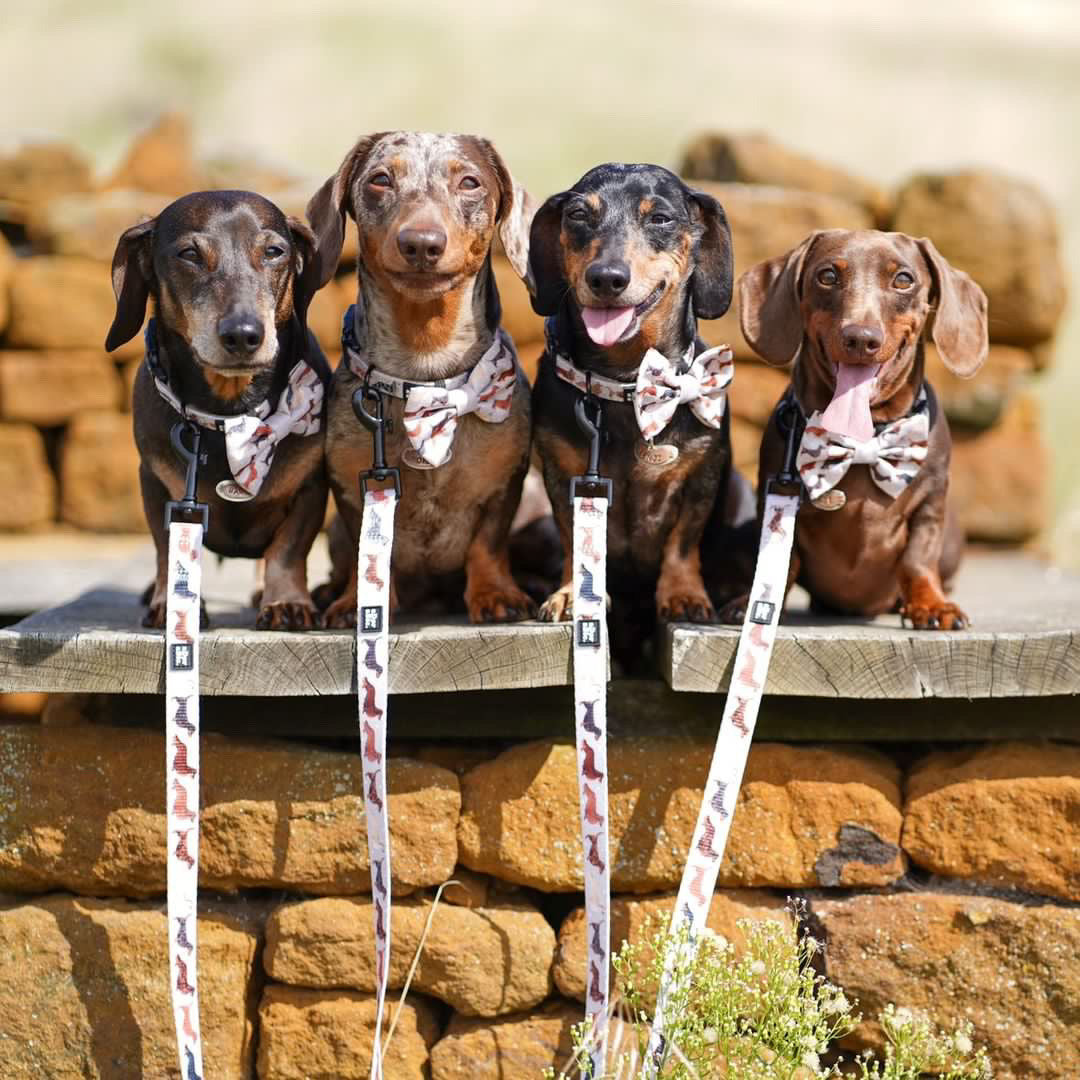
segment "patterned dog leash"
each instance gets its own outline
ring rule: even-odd
[[[722,862],[766,681],[786,589],[797,514],[801,500],[801,481],[794,465],[801,435],[797,406],[788,406],[787,448],[782,472],[768,481],[755,575],[735,657],[735,663],[701,805],[670,925],[672,935],[683,935],[669,944],[642,1075],[643,1079],[653,1080],[663,1067],[669,1048],[664,1032],[673,998],[680,996],[700,932],[704,928]]]
[[[166,502],[165,522],[168,533],[168,567],[165,642],[167,865],[167,917],[171,999],[181,1076],[186,1080],[203,1080],[202,1044],[197,983],[197,907],[199,836],[199,672],[198,659],[201,609],[201,559],[203,536],[208,526],[209,508],[196,500],[198,466],[206,461],[200,450],[201,430],[189,421],[175,424],[170,437],[179,456],[186,462],[185,494],[181,500]],[[191,436],[191,450],[182,441],[185,431]]]

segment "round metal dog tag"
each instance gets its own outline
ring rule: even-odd
[[[646,443],[635,445],[635,458],[639,463],[655,466],[666,466],[671,464],[679,457],[679,451],[676,446],[667,444],[657,446]]]
[[[402,458],[404,464],[413,469],[418,470],[430,470],[436,468],[414,449],[411,447],[403,451]],[[452,451],[447,456],[446,461],[448,462],[452,457]]]
[[[812,501],[812,505],[819,509],[826,511],[833,511],[838,510],[846,504],[846,496],[844,492],[838,489],[831,489]]]
[[[216,491],[219,497],[227,501],[239,503],[249,501],[255,497],[243,488],[233,480],[222,480],[216,486]]]

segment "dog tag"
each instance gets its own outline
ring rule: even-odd
[[[238,503],[249,501],[255,497],[243,488],[233,480],[222,480],[216,486],[216,491],[219,497],[227,501]]]
[[[679,450],[675,445],[664,444],[657,446],[646,443],[635,445],[635,457],[638,462],[649,465],[663,467],[671,464],[679,457]]]
[[[414,449],[411,447],[403,451],[402,458],[404,464],[416,470],[430,470],[436,467],[429,462]],[[452,457],[452,451],[447,456],[446,461],[448,462]]]
[[[838,510],[846,504],[846,496],[844,492],[835,488],[826,492],[816,499],[812,500],[812,505],[819,509],[826,511],[833,511]]]

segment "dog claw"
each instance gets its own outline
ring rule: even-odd
[[[942,630],[948,632],[970,628],[970,620],[962,610],[952,603],[944,603],[937,607],[932,608],[924,606],[904,605],[899,612],[902,626],[909,624],[913,630]]]
[[[256,628],[260,630],[287,630],[304,631],[321,627],[322,620],[317,610],[311,605],[298,602],[285,602],[264,605],[259,611],[256,620]]]

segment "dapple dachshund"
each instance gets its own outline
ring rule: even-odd
[[[139,474],[145,512],[157,553],[157,578],[148,593],[144,626],[164,627],[168,540],[164,519],[165,502],[182,498],[186,471],[171,445],[170,434],[183,409],[201,428],[206,463],[199,471],[198,498],[210,506],[206,547],[225,557],[265,558],[265,578],[256,624],[259,629],[312,629],[322,621],[306,587],[306,558],[324,518],[328,487],[323,460],[324,390],[330,379],[329,366],[305,323],[308,306],[317,288],[314,235],[305,223],[287,217],[265,198],[246,191],[210,191],[183,196],[154,218],[128,229],[119,239],[111,268],[117,308],[105,345],[109,351],[131,339],[141,329],[149,297],[154,301],[154,317],[147,330],[147,357],[136,376],[133,403],[135,441],[141,457]]]
[[[796,463],[808,497],[798,514],[789,580],[806,586],[817,609],[870,616],[896,610],[917,629],[962,629],[970,623],[964,612],[945,597],[945,587],[958,567],[964,542],[962,529],[947,500],[951,439],[948,423],[924,374],[924,335],[928,330],[948,370],[966,378],[976,374],[988,352],[987,300],[983,292],[966,274],[950,266],[930,240],[883,232],[831,230],[813,233],[792,252],[754,267],[739,280],[740,320],[746,340],[771,365],[794,363],[792,381],[764,433],[760,457],[759,497],[767,478],[778,473],[785,453],[786,425],[780,413],[806,426]],[[740,621],[746,606],[742,597],[723,612],[732,621]]]
[[[356,613],[356,549],[363,510],[358,475],[373,464],[373,438],[352,412],[353,392],[365,385],[381,390],[390,424],[385,441],[387,464],[401,467],[402,499],[398,510],[392,560],[390,610],[464,609],[473,623],[516,621],[535,614],[535,605],[511,577],[507,538],[520,495],[530,453],[530,394],[509,337],[500,328],[501,307],[491,264],[491,244],[496,231],[515,270],[524,276],[532,204],[489,141],[473,136],[388,132],[362,138],[309,203],[308,216],[319,242],[322,282],[335,272],[348,215],[356,221],[360,241],[358,300],[346,319],[345,352],[331,389],[326,450],[330,482],[349,543],[337,543],[333,579],[341,593],[325,611],[330,627],[353,626]],[[479,407],[427,410],[461,393],[463,382]]]
[[[696,333],[697,318],[718,318],[729,308],[733,282],[732,242],[724,211],[714,197],[690,189],[670,171],[654,165],[605,164],[589,171],[570,189],[551,197],[537,212],[531,229],[528,283],[535,312],[548,317],[548,341],[534,389],[534,437],[564,552],[563,585],[542,605],[540,617],[548,622],[572,617],[572,512],[569,499],[571,477],[585,473],[589,443],[575,419],[575,407],[587,385],[593,394],[606,381],[608,398],[596,396],[604,438],[599,471],[614,482],[608,525],[608,588],[613,609],[612,647],[624,663],[631,663],[658,619],[709,622],[716,616],[702,580],[699,543],[715,502],[726,519],[734,518],[748,491],[732,472],[729,415],[720,391],[713,400],[711,427],[690,407],[676,407],[661,426],[642,426],[649,394],[681,395],[672,385],[640,387],[639,370],[654,362],[678,378],[692,371],[704,348]],[[715,358],[729,367],[730,350]],[[713,376],[697,372],[704,384]]]

